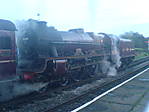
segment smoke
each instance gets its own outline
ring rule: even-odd
[[[25,20],[19,20],[21,21],[16,21],[16,28],[17,26],[16,36],[17,38],[16,39],[18,43],[18,40],[23,39],[21,38],[25,36],[24,35],[26,32],[26,28],[27,30],[30,26],[29,23]]]
[[[19,96],[23,95],[28,94],[35,91],[39,91],[39,90],[47,85],[47,83],[36,83],[32,84],[26,83],[14,82],[10,82],[8,83],[4,83],[0,85],[0,91],[1,89],[0,94],[0,102],[7,101],[16,97]]]
[[[21,83],[17,83],[16,86],[14,86],[13,90],[16,96],[29,93],[35,91],[40,91],[38,90],[46,86],[48,84],[46,83],[36,83],[32,84],[26,83],[19,84]]]
[[[108,58],[104,58],[102,62],[101,63],[101,67],[102,73],[107,75],[110,76],[115,76],[117,73],[116,64],[112,64],[111,62],[106,59]]]
[[[105,56],[101,64],[101,67],[102,73],[106,74],[108,76],[113,76],[117,75],[117,67],[118,69],[121,65],[121,63],[120,59],[121,59],[118,46],[118,42],[119,38],[115,36],[111,35],[110,37],[111,41],[111,58],[110,56],[111,60],[110,58],[109,60],[107,56]]]
[[[149,112],[149,103],[148,103],[145,108],[144,112]]]
[[[121,66],[121,62],[120,59],[121,59],[118,46],[118,42],[119,38],[115,36],[111,36],[112,46],[111,45],[112,54],[112,58],[111,56],[112,60],[112,61],[115,65],[115,67],[119,68]]]
[[[117,74],[117,70],[115,66],[114,65],[110,66],[110,67],[107,74],[109,76],[115,76]]]
[[[101,63],[101,67],[102,73],[106,74],[108,72],[111,65],[110,60],[109,62],[105,56]]]

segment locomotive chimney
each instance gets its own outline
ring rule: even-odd
[[[84,33],[84,29],[83,28],[79,28],[77,29],[70,29],[69,32],[82,33]]]
[[[47,22],[43,21],[39,21],[37,22],[40,27],[43,28],[41,27],[46,27],[47,26]]]

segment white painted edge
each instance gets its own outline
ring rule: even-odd
[[[96,101],[107,94],[120,87],[130,81],[137,77],[148,70],[149,70],[149,68],[148,68],[143,71],[137,74],[129,79],[114,87],[107,91],[96,97],[92,100],[75,109],[70,112],[76,112],[88,106]]]
[[[16,79],[6,80],[4,80],[0,81],[0,85],[2,83],[6,83],[16,81],[18,81],[18,78],[14,78]]]

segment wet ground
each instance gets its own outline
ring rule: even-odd
[[[106,82],[107,79],[100,79],[102,80],[98,80],[88,84],[83,85],[74,89],[68,90],[70,91],[60,91],[59,93],[55,93],[58,95],[55,95],[55,94],[47,99],[38,101],[39,100],[30,103],[21,107],[21,108],[16,109],[11,111],[12,112],[40,112],[48,110],[50,108],[56,107],[55,106],[63,103],[70,100],[71,99],[80,95],[90,90],[91,91],[94,87],[98,87],[100,85],[104,82]]]
[[[109,93],[105,96],[101,98],[95,102],[81,110],[78,112],[149,112],[149,70],[145,72],[131,81],[117,89],[112,92]]]

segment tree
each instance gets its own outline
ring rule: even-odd
[[[121,35],[120,37],[125,39],[129,39],[132,40],[133,44],[134,43],[135,48],[141,48],[145,50],[147,50],[148,46],[147,47],[147,43],[145,43],[146,40],[143,35],[138,33],[139,32],[134,32],[130,31],[132,32],[127,32]]]

